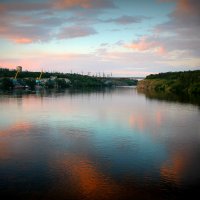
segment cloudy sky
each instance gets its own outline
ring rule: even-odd
[[[191,70],[200,69],[200,0],[0,0],[0,67],[14,68],[18,65],[23,66],[23,69],[35,71],[42,70],[49,71],[89,73],[111,73],[115,76],[144,76],[148,74],[169,71]]]

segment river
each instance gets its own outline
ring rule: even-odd
[[[0,196],[6,198],[11,197],[17,199],[83,199],[87,200],[122,199],[182,199],[198,192],[200,181],[200,111],[199,105],[174,101],[168,101],[149,98],[143,94],[138,93],[135,87],[123,87],[125,88],[106,89],[102,91],[84,91],[47,92],[32,94],[20,94],[0,95]]]

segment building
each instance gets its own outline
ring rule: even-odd
[[[16,69],[17,71],[22,72],[22,67],[21,66],[17,66]]]

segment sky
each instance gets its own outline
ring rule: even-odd
[[[120,77],[132,77],[137,76],[142,77],[150,74],[162,72],[173,71],[200,70],[200,0],[0,0],[0,67],[13,69],[17,66],[22,66],[24,70],[35,71],[64,72],[69,72],[87,74],[105,73]]]

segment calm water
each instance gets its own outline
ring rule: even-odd
[[[12,196],[19,199],[87,199],[92,200],[99,199],[122,199],[126,198],[133,199],[177,199],[188,196],[197,192],[200,181],[200,107],[195,105],[147,99],[144,94],[138,94],[135,88],[117,88],[112,90],[89,92],[75,92],[34,94],[17,96],[13,95],[0,95],[0,197]]]

